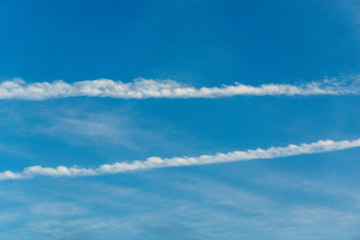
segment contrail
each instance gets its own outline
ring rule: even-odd
[[[296,85],[286,84],[265,84],[258,86],[245,85],[240,83],[236,83],[232,85],[223,85],[219,87],[203,87],[197,88],[185,85],[172,80],[158,80],[139,78],[127,83],[108,79],[101,79],[85,81],[79,81],[71,83],[67,83],[61,80],[50,82],[27,83],[20,79],[15,79],[0,83],[0,99],[44,100],[56,98],[79,97],[104,97],[126,99],[166,98],[215,98],[228,97],[240,95],[257,96],[293,96],[298,95],[302,96],[317,95],[341,95],[360,94],[359,77],[351,81],[326,80],[319,82],[310,82]]]
[[[241,161],[247,161],[259,159],[269,159],[299,155],[319,153],[342,150],[351,148],[360,147],[360,138],[352,141],[345,140],[343,141],[321,140],[316,142],[297,145],[292,144],[285,147],[273,147],[266,149],[259,148],[254,150],[237,151],[226,153],[218,153],[214,155],[203,155],[196,157],[178,157],[168,158],[152,157],[148,158],[144,161],[122,162],[117,162],[113,164],[103,164],[96,168],[84,168],[59,166],[55,168],[36,166],[27,167],[21,172],[5,171],[0,173],[0,180],[21,179],[28,179],[41,176],[49,176],[56,177],[65,176],[70,177],[91,176],[113,174],[142,170],[147,170],[157,168],[173,167],[199,165],[223,163]]]

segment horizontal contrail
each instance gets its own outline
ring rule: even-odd
[[[117,162],[113,164],[104,164],[96,168],[84,168],[59,166],[55,168],[36,166],[27,167],[21,172],[4,171],[0,173],[0,180],[19,179],[28,179],[40,176],[51,176],[55,177],[66,176],[70,177],[91,176],[113,174],[157,168],[173,167],[199,165],[213,164],[240,161],[246,161],[258,159],[268,159],[293,156],[307,154],[320,153],[347,149],[351,148],[360,147],[360,138],[352,141],[345,140],[343,141],[322,140],[308,144],[295,145],[291,144],[286,147],[273,147],[266,149],[259,148],[255,150],[240,151],[236,151],[228,153],[218,153],[214,155],[202,155],[198,157],[178,157],[168,158],[152,157],[148,158],[144,161],[122,162]]]
[[[233,85],[223,85],[220,87],[205,87],[197,88],[179,83],[172,80],[156,80],[139,78],[127,83],[106,79],[100,79],[88,81],[81,81],[69,83],[60,80],[52,82],[47,82],[27,83],[20,79],[15,79],[0,83],[0,99],[46,100],[44,99],[75,97],[103,97],[127,99],[168,98],[214,98],[227,97],[239,95],[244,95],[263,96],[267,95],[272,96],[280,95],[291,96],[300,95],[304,96],[313,95],[337,95],[360,94],[359,77],[351,82],[347,81],[325,80],[321,82],[310,82],[296,85],[286,84],[265,84],[258,86],[245,85],[237,82]]]

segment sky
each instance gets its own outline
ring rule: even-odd
[[[273,0],[238,1],[222,0],[81,1],[0,0],[0,239],[76,240],[125,239],[186,239],[319,240],[360,240],[360,108],[360,3],[356,0],[330,1],[312,0],[295,1]]]

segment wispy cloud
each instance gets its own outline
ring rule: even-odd
[[[309,82],[301,84],[265,84],[258,86],[245,85],[237,82],[233,85],[223,85],[220,87],[205,87],[197,88],[185,85],[172,80],[158,80],[139,78],[131,82],[126,83],[109,79],[101,79],[68,83],[61,80],[50,82],[27,83],[21,79],[15,79],[0,83],[0,99],[44,100],[54,98],[79,97],[83,96],[90,97],[105,97],[127,99],[166,98],[212,98],[229,97],[239,95],[245,95],[262,96],[269,95],[273,96],[278,95],[292,96],[299,95],[305,96],[312,95],[337,95],[360,94],[359,82],[359,78],[355,76],[355,80],[351,81],[326,80],[319,82]]]
[[[259,148],[254,150],[240,151],[236,151],[228,153],[218,153],[214,155],[204,155],[197,157],[178,157],[168,158],[152,157],[148,158],[144,161],[122,162],[117,162],[113,164],[104,164],[96,168],[84,168],[59,166],[55,168],[36,166],[27,167],[21,172],[6,171],[0,173],[0,180],[17,179],[23,179],[41,176],[69,176],[73,177],[80,176],[90,176],[110,174],[114,174],[133,171],[157,168],[201,165],[222,163],[240,161],[246,161],[258,159],[268,159],[307,154],[320,153],[347,149],[351,148],[360,147],[360,138],[352,141],[345,140],[343,141],[322,140],[308,144],[304,143],[300,145],[295,145],[291,144],[286,147],[273,147],[266,149]]]
[[[33,203],[31,207],[31,213],[39,215],[52,216],[59,217],[74,216],[79,215],[86,214],[87,210],[87,209],[74,203],[68,202],[36,202],[38,203]]]

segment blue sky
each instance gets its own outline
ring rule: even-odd
[[[360,5],[356,0],[332,1],[204,1],[200,0],[166,1],[48,1],[0,0],[0,172],[22,173],[23,169],[31,166],[97,169],[101,165],[145,160],[155,155],[173,163],[173,157],[195,157],[208,154],[212,160],[215,154],[313,143],[322,140],[333,140],[333,146],[358,144],[360,133],[360,30]],[[197,239],[268,239],[272,240],[305,239],[360,239],[360,227],[359,148],[342,147],[340,151],[322,151],[317,154],[298,154],[290,157],[258,159],[212,164],[156,168],[91,176],[60,176],[33,172],[23,178],[0,181],[0,239],[7,239]],[[149,85],[158,91],[148,93]]]

